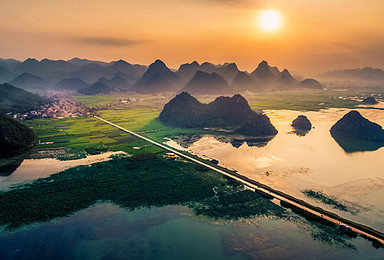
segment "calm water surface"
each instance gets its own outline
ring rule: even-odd
[[[339,214],[362,223],[367,224],[384,232],[384,147],[374,151],[346,153],[331,136],[329,131],[332,125],[350,110],[344,109],[329,109],[316,112],[280,111],[266,111],[269,117],[279,132],[265,147],[248,146],[246,142],[237,148],[228,143],[222,142],[211,136],[205,136],[188,147],[188,150],[198,155],[216,159],[224,166],[238,170],[242,174],[263,183],[326,208],[331,209]],[[358,213],[352,214],[343,211],[339,211],[305,197],[302,192],[306,189],[313,189],[335,197],[339,200],[357,209]],[[300,114],[306,115],[314,127],[306,136],[298,136],[292,132],[291,122]],[[384,126],[384,112],[379,110],[364,109],[358,111],[365,117],[372,121]],[[168,141],[167,145],[182,149],[175,141]]]

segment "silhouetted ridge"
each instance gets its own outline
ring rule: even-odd
[[[194,76],[185,86],[182,91],[185,91],[192,94],[196,95],[196,94],[200,95],[215,94],[224,94],[233,93],[233,91],[228,84],[221,76],[214,72],[210,74],[199,70]]]
[[[1,67],[0,68],[0,83],[6,82],[10,80],[14,77],[13,73],[8,70],[8,69]]]
[[[88,87],[81,89],[77,91],[79,94],[88,95],[92,95],[107,94],[111,93],[113,91],[112,88],[111,88],[104,84],[100,82],[96,82]]]
[[[11,80],[9,83],[17,87],[19,87],[25,89],[37,89],[44,88],[48,86],[48,81],[31,73],[24,73]]]
[[[269,66],[267,62],[266,61],[262,61],[258,66],[251,74],[253,77],[262,81],[266,81],[271,80],[276,77],[275,76],[271,71]]]
[[[89,86],[89,84],[79,78],[66,78],[68,79],[63,79],[56,84],[54,88],[56,89],[65,90],[71,90],[76,91]]]
[[[174,92],[179,90],[178,81],[178,76],[173,72],[160,60],[156,60],[155,62],[150,65],[148,69],[143,75],[141,79],[136,83],[134,87],[134,91],[141,93],[151,93],[170,92]]]

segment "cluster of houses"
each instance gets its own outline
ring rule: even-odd
[[[61,99],[53,103],[47,104],[40,107],[40,109],[24,113],[8,114],[13,118],[19,121],[34,119],[41,118],[55,118],[74,117],[81,116],[90,115],[95,112],[83,104],[70,99],[64,98],[66,99]]]

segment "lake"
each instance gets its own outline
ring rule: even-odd
[[[303,199],[309,202],[330,210],[348,218],[375,228],[384,232],[384,147],[374,151],[348,153],[332,137],[329,131],[332,125],[350,110],[346,109],[329,109],[315,112],[305,112],[285,110],[265,111],[279,132],[272,140],[262,147],[250,146],[245,142],[238,147],[217,137],[210,135],[202,137],[188,146],[187,150],[200,156],[218,160],[222,166],[235,169],[242,174],[274,188]],[[321,191],[325,194],[336,198],[353,209],[353,213],[338,210],[317,201],[308,198],[301,192],[307,189]],[[290,124],[300,114],[307,116],[314,128],[304,136],[295,134]],[[359,109],[360,113],[366,118],[383,126],[384,122],[384,113],[378,110],[368,109]],[[180,145],[186,145],[175,141],[168,141],[167,144],[175,148],[184,149]]]

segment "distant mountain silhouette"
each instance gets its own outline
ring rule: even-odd
[[[194,61],[191,63],[182,64],[179,68],[177,72],[177,74],[183,82],[185,84],[190,80],[191,80],[198,70],[200,70],[200,66],[198,62]]]
[[[112,65],[106,67],[105,75],[109,78],[115,77],[114,76],[118,73],[123,73],[128,78],[124,80],[126,80],[131,81],[133,84],[133,81],[137,81],[144,74],[140,72],[132,64],[130,64],[123,60],[118,60],[120,61],[113,62]]]
[[[31,129],[24,125],[10,118],[0,115],[0,158],[8,158],[26,153],[35,143],[36,137]]]
[[[262,90],[259,83],[251,76],[248,74],[244,72],[239,72],[235,77],[233,81],[231,86],[233,90],[238,91],[245,91],[247,90],[253,92],[258,92],[262,91]]]
[[[105,77],[107,76],[105,72],[106,68],[96,63],[91,63],[83,66],[71,74],[72,77],[80,78],[85,81],[88,82],[95,82],[101,77]]]
[[[272,67],[270,65],[270,71],[274,74],[276,75],[280,75],[281,72],[279,70],[276,66]]]
[[[155,62],[150,65],[148,69],[143,75],[141,79],[137,82],[135,84],[133,88],[134,91],[140,93],[152,93],[173,92],[177,92],[180,88],[178,83],[179,77],[173,72],[160,60],[156,60]]]
[[[19,88],[15,87],[8,83],[3,83],[5,84],[0,84],[0,114],[11,112],[16,113],[23,113],[27,111],[34,110],[47,103],[51,101],[41,97]]]
[[[307,81],[299,82],[286,70],[280,72],[278,68],[270,66],[266,61],[262,61],[252,73],[248,74],[240,71],[235,63],[227,63],[216,65],[209,62],[205,62],[200,65],[198,62],[187,63],[180,66],[179,70],[175,73],[170,70],[162,61],[158,60],[153,63],[149,67],[137,64],[131,64],[123,60],[108,63],[106,62],[75,58],[67,61],[61,60],[54,60],[44,59],[40,61],[33,58],[29,58],[22,62],[11,59],[0,59],[0,82],[10,81],[14,77],[25,73],[39,77],[49,82],[58,82],[64,79],[74,78],[78,78],[86,82],[95,82],[102,77],[109,79],[119,78],[112,84],[119,85],[118,89],[129,89],[141,93],[151,93],[174,92],[180,91],[196,74],[198,70],[209,74],[218,75],[222,78],[237,91],[248,91],[252,92],[282,90],[289,90],[295,88],[305,88],[322,89],[321,84],[316,81]],[[55,84],[39,84],[44,88],[52,88]],[[128,88],[122,86],[127,82]],[[216,94],[230,93],[232,92],[224,92]],[[21,84],[17,82],[11,82],[15,84]]]
[[[339,70],[327,72],[323,73],[317,76],[321,79],[337,81],[358,81],[364,83],[364,82],[375,83],[382,83],[384,80],[384,72],[382,69],[367,67],[366,67],[362,69],[358,68],[354,69]]]
[[[343,116],[339,121],[334,124],[330,130],[332,136],[338,143],[346,152],[367,151],[371,151],[376,150],[383,146],[384,146],[384,131],[381,126],[377,124],[372,122],[365,118],[357,111],[351,111]]]
[[[68,73],[78,69],[78,66],[72,64],[68,62],[61,60],[52,60],[44,59],[39,62],[39,61],[35,59],[29,58],[23,62],[16,65],[12,71],[16,74],[29,73],[45,78],[53,78],[56,74],[63,73]]]
[[[4,59],[0,58],[0,67],[4,68],[11,72],[12,72],[14,67],[18,64],[22,62],[19,61],[14,59]]]
[[[273,80],[275,80],[277,75],[276,75],[271,71],[270,67],[266,61],[262,61],[258,66],[251,74],[251,76],[255,78],[259,83],[264,84],[268,84]]]
[[[76,57],[70,60],[68,60],[68,62],[79,67],[81,67],[88,64],[94,63],[102,66],[106,66],[110,64],[110,63],[100,61],[96,61],[85,59],[81,59]]]
[[[195,98],[186,92],[182,92],[165,105],[159,116],[159,120],[166,124],[174,126],[187,128],[206,127],[211,127],[226,128],[235,131],[235,133],[256,136],[274,136],[277,132],[266,115],[260,115],[253,111],[251,109],[246,100],[240,95],[235,95],[232,97],[219,97],[209,104],[202,104]]]
[[[85,95],[95,95],[106,94],[110,94],[113,90],[113,89],[102,83],[98,82],[95,83],[85,88],[78,90],[77,93]]]
[[[312,79],[306,79],[304,80],[299,83],[299,87],[301,88],[310,89],[324,89],[324,87],[321,83],[316,80]]]
[[[284,89],[288,89],[297,87],[298,81],[295,79],[293,77],[286,68],[279,74],[279,77],[277,81],[277,84],[282,86]]]
[[[31,73],[23,73],[10,81],[9,83],[17,87],[19,87],[25,89],[42,89],[47,88],[50,84],[48,81],[42,78]]]
[[[177,75],[182,79],[184,84],[191,80],[194,75],[195,75],[197,71],[202,71],[210,74],[215,73],[216,73],[222,77],[229,83],[231,83],[239,71],[236,64],[234,63],[226,63],[222,65],[217,65],[207,62],[205,62],[200,65],[195,61],[194,62],[181,65],[178,71],[177,70]]]
[[[254,71],[250,74],[260,86],[260,89],[267,91],[285,90],[300,89],[323,89],[323,87],[318,81],[311,79],[306,79],[301,82],[294,78],[286,68],[281,73],[278,68],[269,66],[266,61],[262,61]],[[247,90],[252,91],[251,88]]]
[[[202,71],[197,71],[195,75],[185,86],[182,90],[192,94],[197,95],[228,94],[235,93],[229,86],[227,82],[221,76],[214,72],[210,74]]]
[[[120,77],[115,77],[110,80],[108,85],[112,88],[114,89],[121,90],[128,90],[132,87],[131,86],[124,78]]]
[[[68,79],[63,79],[56,84],[54,88],[60,90],[71,90],[76,91],[85,88],[89,86],[89,84],[79,78],[66,78]]]
[[[8,69],[1,67],[0,68],[0,83],[7,82],[11,80],[13,77],[14,79],[14,74],[9,71]]]
[[[44,59],[40,61],[30,58],[22,62],[0,59],[0,83],[3,77],[4,81],[8,70],[14,76],[26,73],[34,75],[52,82],[58,82],[63,79],[74,78],[78,78],[87,82],[96,82],[101,77],[105,77],[109,79],[116,77],[120,77],[131,84],[139,80],[147,66],[137,65],[138,64],[133,65],[121,60],[109,63],[97,61],[92,61],[84,59],[75,58],[68,61],[60,60],[54,60]],[[49,85],[44,87],[45,88],[54,87]],[[7,69],[3,71],[1,68]],[[11,77],[6,80],[9,81]]]
[[[114,90],[123,91],[129,90],[131,87],[125,79],[121,77],[115,77],[110,80],[109,80],[104,77],[100,77],[97,82],[102,83]]]

